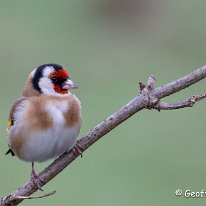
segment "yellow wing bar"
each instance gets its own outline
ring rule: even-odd
[[[12,122],[12,119],[8,119],[8,122],[7,124],[8,130],[12,124],[13,120]]]

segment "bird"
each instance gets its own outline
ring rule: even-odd
[[[29,75],[22,93],[18,99],[11,108],[8,120],[7,137],[9,149],[6,153],[15,156],[24,161],[32,163],[31,179],[37,188],[41,190],[40,180],[34,168],[34,162],[43,162],[53,158],[57,157],[65,152],[72,150],[82,155],[82,148],[77,142],[77,138],[81,128],[82,120],[81,104],[77,97],[70,91],[71,89],[78,88],[78,86],[75,82],[71,80],[69,72],[62,66],[58,64],[50,63],[52,64],[44,64],[34,69]]]

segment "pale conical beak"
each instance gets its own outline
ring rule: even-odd
[[[66,89],[64,90],[68,89],[79,88],[79,86],[70,79],[66,80],[62,85],[62,89]]]

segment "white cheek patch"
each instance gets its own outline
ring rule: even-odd
[[[52,83],[47,77],[42,77],[39,82],[39,86],[41,89],[43,93],[47,94],[51,93],[51,95],[54,91]]]
[[[41,87],[41,91],[45,94],[49,95],[53,95],[55,93],[52,82],[50,81],[49,76],[53,71],[54,73],[54,68],[49,66],[48,66],[44,68],[43,74],[39,81],[39,84],[38,82],[40,89]]]
[[[46,68],[45,66],[43,73],[43,77],[49,77],[49,76],[53,71],[54,73],[54,68],[49,66],[47,66]]]

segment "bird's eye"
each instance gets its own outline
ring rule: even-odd
[[[58,79],[55,77],[51,77],[51,81],[54,83],[57,83]]]
[[[66,79],[64,79],[57,77],[51,77],[50,80],[51,80],[53,84],[58,85],[62,85],[65,80]]]

